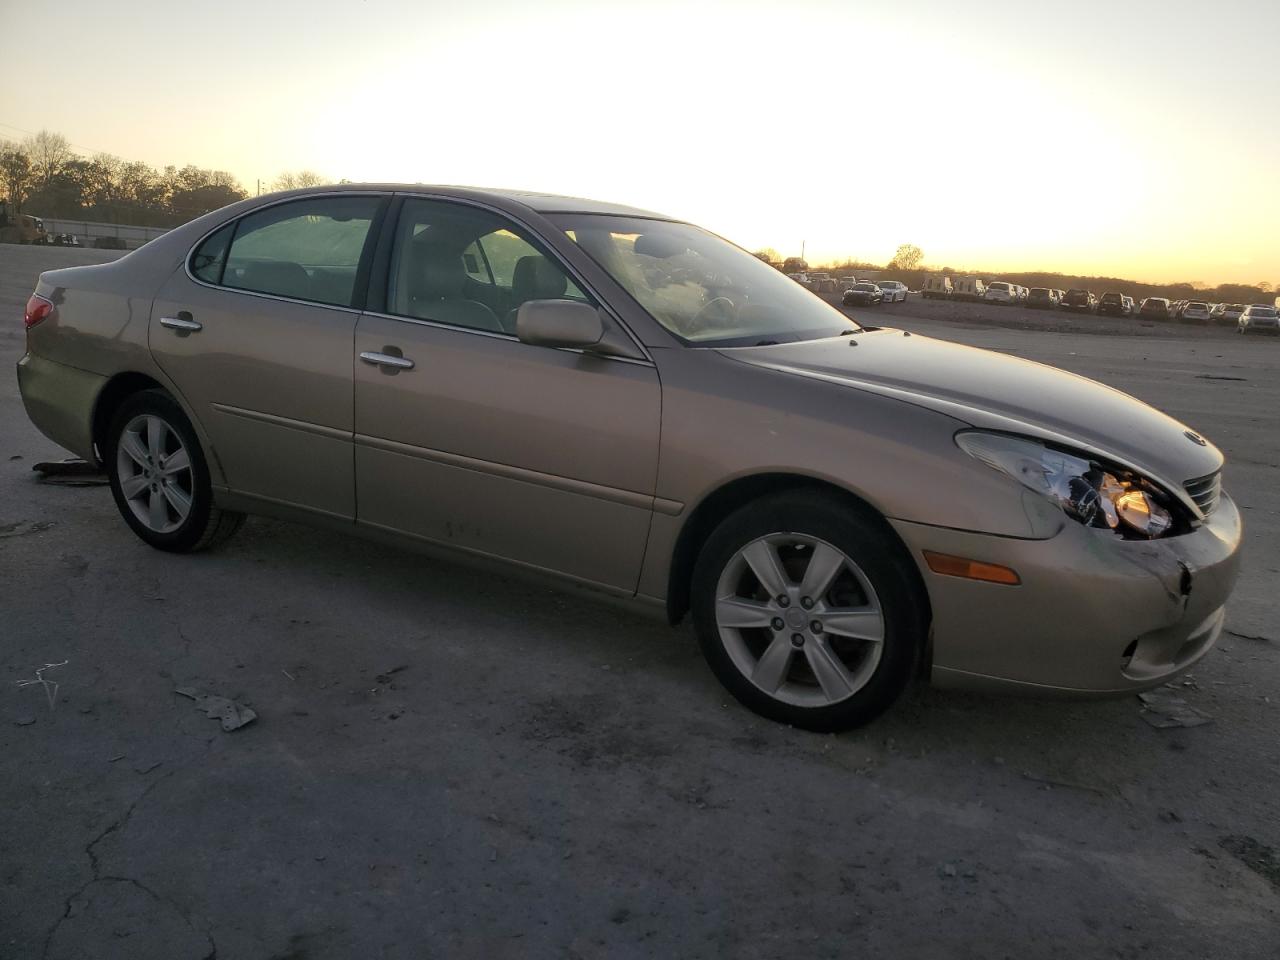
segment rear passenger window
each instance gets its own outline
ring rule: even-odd
[[[278,205],[242,218],[237,224],[220,282],[227,287],[338,306],[352,306],[358,269],[381,196],[311,198]]]

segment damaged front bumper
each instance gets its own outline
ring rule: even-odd
[[[1045,540],[1002,538],[893,520],[893,524],[915,558],[929,593],[933,616],[932,681],[941,686],[1087,695],[1124,694],[1159,685],[1191,666],[1210,649],[1221,631],[1226,603],[1238,574],[1242,522],[1236,505],[1224,494],[1212,516],[1191,534],[1150,541],[1126,541],[1109,531],[1067,523],[1057,535]],[[921,559],[924,549],[1011,567],[1022,578],[1019,586],[1007,586],[933,573]]]

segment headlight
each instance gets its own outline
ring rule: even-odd
[[[1068,516],[1087,526],[1115,530],[1122,535],[1156,538],[1167,534],[1175,523],[1163,497],[1151,483],[1134,474],[1047,446],[1037,441],[1001,434],[967,431],[957,434],[956,443],[967,453],[1058,504]]]

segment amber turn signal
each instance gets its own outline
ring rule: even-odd
[[[987,582],[1009,585],[1020,585],[1020,578],[1014,570],[1003,566],[934,552],[925,550],[923,554],[929,569],[936,573]]]

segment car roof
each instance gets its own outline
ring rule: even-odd
[[[346,183],[313,187],[279,193],[273,196],[310,195],[328,192],[374,191],[417,192],[463,199],[496,201],[496,205],[518,204],[540,213],[572,213],[605,214],[667,220],[676,219],[666,215],[626,205],[535,191],[417,183]]]

